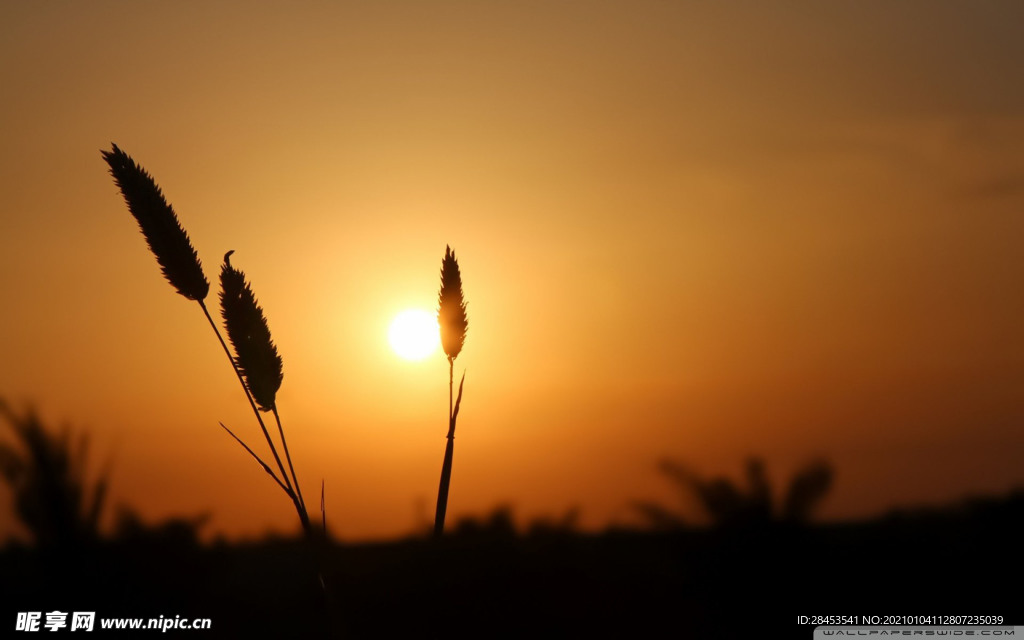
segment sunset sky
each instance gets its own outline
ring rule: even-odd
[[[189,233],[214,287],[224,252],[251,280],[285,364],[278,404],[307,496],[325,479],[329,524],[343,540],[403,535],[432,520],[446,432],[448,365],[442,354],[414,363],[398,358],[388,344],[388,324],[404,308],[435,309],[445,245],[457,251],[468,305],[469,333],[455,373],[467,372],[455,450],[448,522],[507,502],[524,522],[579,506],[586,528],[637,521],[632,500],[678,500],[655,464],[667,456],[703,473],[739,476],[746,456],[762,455],[777,486],[816,456],[833,462],[837,481],[820,514],[829,519],[869,517],[896,506],[943,503],[1024,485],[1024,4],[1016,1],[566,2],[0,2],[0,395],[17,407],[36,406],[46,420],[91,431],[95,466],[113,461],[112,500],[135,507],[149,520],[209,511],[209,532],[248,537],[299,528],[291,503],[216,423],[225,423],[256,447],[260,432],[202,312],[164,282],[99,153],[115,142],[154,175]],[[11,530],[8,493],[0,491],[0,542]]]

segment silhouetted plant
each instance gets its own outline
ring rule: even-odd
[[[443,532],[451,477],[455,428],[463,391],[465,372],[461,379],[457,398],[453,404],[452,398],[454,361],[463,348],[468,326],[465,301],[463,296],[460,270],[454,252],[446,245],[446,252],[442,262],[439,298],[438,321],[442,346],[449,363],[449,424],[446,447],[439,488],[434,531],[439,537]]]
[[[251,395],[262,411],[270,411],[274,414],[291,477],[285,473],[276,449],[272,450],[284,477],[284,490],[294,502],[304,530],[311,535],[312,530],[303,496],[300,490],[276,403],[276,394],[283,380],[283,362],[272,340],[266,319],[243,273],[230,265],[230,256],[234,251],[229,251],[224,257],[221,275],[221,306],[226,329],[236,355],[234,361],[238,371],[242,374]],[[265,471],[269,471],[269,467],[257,457]],[[271,472],[271,476],[276,480],[276,475]]]
[[[482,517],[474,517],[470,516],[461,518],[455,523],[453,535],[462,538],[471,538],[510,539],[515,538],[517,534],[512,506],[506,505],[498,505],[492,509],[490,513]]]
[[[268,325],[243,273],[230,265],[227,252],[221,275],[221,304],[225,326],[235,350],[234,357],[224,340],[205,303],[209,288],[200,260],[187,235],[153,177],[115,144],[112,150],[101,152],[131,212],[138,224],[165,277],[181,295],[198,303],[217,337],[235,372],[276,463],[276,471],[221,422],[222,427],[251,455],[293,502],[304,531],[312,539],[314,535],[288,450],[275,401],[276,393],[282,381],[282,362],[270,337]],[[274,412],[288,465],[286,469],[259,410]]]
[[[579,508],[574,506],[568,509],[558,518],[542,517],[536,518],[530,522],[526,529],[529,536],[534,537],[566,536],[577,533],[579,528],[579,522],[581,513]]]
[[[189,517],[173,517],[154,524],[147,524],[135,510],[121,506],[117,511],[113,537],[120,543],[152,543],[164,546],[171,546],[196,548],[200,545],[199,533],[211,518],[209,512]]]
[[[781,506],[781,516],[784,520],[792,522],[805,522],[809,521],[815,510],[831,488],[834,474],[831,466],[826,461],[815,461],[798,472],[791,482]]]
[[[188,299],[199,301],[201,306],[208,293],[209,286],[196,251],[172,208],[151,176],[114,143],[112,151],[101,151],[103,157],[110,167],[111,173],[140,229],[157,260],[166,279],[182,295]]]
[[[12,490],[16,515],[40,547],[69,547],[95,541],[99,536],[99,522],[106,504],[109,475],[109,467],[100,472],[94,482],[90,483],[86,471],[90,439],[86,433],[73,434],[69,427],[55,434],[45,427],[34,412],[30,410],[21,415],[14,412],[0,399],[0,412],[15,437],[16,444],[0,442],[0,475]]]
[[[683,529],[691,524],[682,516],[660,504],[647,501],[636,501],[630,506],[643,517],[652,528],[663,531],[669,531]]]
[[[799,471],[790,482],[780,505],[776,508],[771,487],[766,475],[763,461],[757,458],[749,458],[746,464],[746,488],[726,478],[703,479],[681,464],[666,459],[659,463],[659,470],[667,476],[688,496],[696,497],[698,504],[713,526],[723,528],[758,526],[778,521],[799,524],[806,524],[831,487],[833,478],[832,466],[821,460],[812,462]],[[662,529],[677,529],[687,526],[685,517],[657,504],[648,502],[637,502],[633,505],[654,527]]]

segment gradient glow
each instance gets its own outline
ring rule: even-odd
[[[422,360],[436,351],[439,344],[439,331],[436,315],[421,309],[410,309],[401,312],[395,317],[390,326],[388,333],[388,341],[395,353],[407,360]]]
[[[245,536],[297,528],[291,505],[217,424],[221,420],[255,447],[263,438],[202,312],[167,286],[98,154],[114,141],[153,173],[194,243],[211,281],[226,250],[253,284],[284,362],[284,382],[277,398],[303,488],[326,482],[328,520],[345,540],[401,535],[431,519],[447,425],[449,369],[440,353],[416,362],[396,358],[383,333],[398,311],[436,306],[440,262],[447,244],[458,252],[471,329],[454,374],[466,371],[449,519],[511,503],[523,520],[576,508],[588,529],[636,521],[633,500],[660,500],[686,507],[655,466],[666,455],[707,474],[740,475],[745,456],[761,455],[777,487],[809,458],[825,456],[838,472],[821,516],[834,519],[875,515],[892,506],[941,502],[1024,484],[1024,259],[1024,37],[1024,3],[1008,0],[630,2],[314,1],[130,2],[0,2],[0,121],[6,124],[0,152],[0,397],[37,405],[45,419],[89,428],[96,465],[112,457],[111,503],[129,503],[151,519],[210,511],[209,533]]]

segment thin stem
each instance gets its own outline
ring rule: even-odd
[[[453,374],[454,358],[449,357],[450,370],[449,389],[449,426],[440,482],[435,517],[435,524],[434,533],[437,538],[443,534],[448,498],[453,458],[455,419],[453,412]]]
[[[220,426],[240,444],[260,465],[272,478],[279,487],[287,494],[291,497],[291,491],[286,487],[272,470],[262,459],[222,422],[219,422]]]
[[[295,489],[291,496],[305,534],[312,542],[315,538],[314,533],[304,501],[301,493],[288,448],[278,410],[276,404],[272,409],[276,421],[288,464],[292,477],[292,485]],[[322,574],[320,578],[322,584],[324,584]]]
[[[290,481],[274,444],[265,425],[261,415],[255,403],[239,369],[230,351],[209,312],[203,300],[197,300],[216,335],[233,368],[259,424],[277,464],[290,495],[294,494]]]
[[[306,511],[306,508],[297,477],[293,465],[276,404],[272,410],[278,427],[285,455],[298,499],[303,511]]]
[[[315,540],[315,536],[306,510],[294,493],[291,496],[305,534],[311,541]]]
[[[440,537],[443,533],[450,483],[453,455],[454,439],[453,435],[449,435],[447,440],[438,495],[437,508],[436,508],[434,533],[436,537]]]
[[[310,540],[314,540],[314,535],[305,506],[293,486],[267,428],[239,369],[228,347],[210,314],[203,300],[197,300],[218,339],[233,368],[259,424],[280,471],[284,484],[283,488],[293,503],[305,534]],[[284,440],[279,417],[275,407],[274,412],[282,438],[282,444],[287,452],[287,446]],[[294,477],[294,471],[289,457],[289,466]],[[251,453],[253,452],[236,437],[239,442]],[[321,572],[320,574],[321,586],[325,585]],[[275,478],[280,483],[275,474],[272,474]]]

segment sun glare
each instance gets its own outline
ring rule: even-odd
[[[420,360],[430,355],[436,350],[439,343],[439,329],[437,320],[434,314],[421,309],[409,309],[399,313],[391,323],[388,335],[389,342],[393,350],[401,357],[408,360]]]

